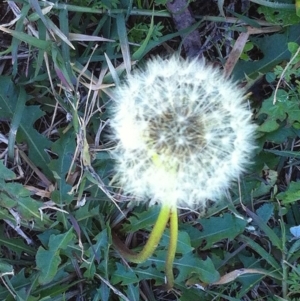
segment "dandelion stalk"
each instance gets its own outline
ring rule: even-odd
[[[244,102],[243,91],[234,83],[224,77],[223,73],[199,60],[183,60],[175,55],[165,60],[157,57],[147,63],[144,70],[138,70],[128,76],[127,80],[115,89],[113,96],[114,103],[111,121],[112,137],[117,143],[112,155],[116,163],[116,174],[114,179],[126,194],[131,194],[142,200],[148,200],[161,205],[161,211],[147,242],[141,253],[136,254],[125,248],[123,244],[115,237],[114,242],[122,255],[130,261],[139,263],[149,258],[157,246],[169,219],[170,221],[170,238],[165,269],[168,289],[175,285],[172,267],[175,258],[178,233],[178,225],[177,208],[204,208],[208,200],[218,201],[227,192],[231,184],[245,169],[254,148],[254,137],[255,127],[251,122],[251,113]]]
[[[167,257],[165,265],[165,270],[167,282],[166,287],[167,285],[167,289],[171,289],[173,287],[174,283],[173,267],[173,263],[175,258],[177,244],[178,236],[178,217],[177,208],[173,208],[170,213],[170,238],[168,250]]]
[[[171,214],[170,207],[166,205],[162,205],[160,212],[155,224],[145,245],[140,253],[135,253],[125,248],[125,246],[115,237],[113,237],[114,243],[118,248],[119,251],[125,259],[134,263],[141,263],[145,261],[152,255],[156,248],[162,236],[168,222]]]

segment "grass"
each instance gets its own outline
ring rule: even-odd
[[[165,1],[88,1],[84,0],[44,2],[20,0],[1,3],[0,36],[0,180],[0,300],[209,300],[300,300],[299,274],[300,236],[299,132],[300,126],[299,101],[299,65],[300,21],[291,1],[279,1],[280,6],[274,7],[266,1],[250,1],[246,8],[232,1],[194,1],[189,4],[195,22],[188,27],[178,29]],[[174,263],[175,285],[172,291],[163,290],[165,279],[164,268],[170,233],[166,230],[158,247],[149,260],[137,265],[124,260],[112,243],[112,233],[117,234],[127,247],[140,251],[159,213],[157,206],[137,205],[118,188],[109,186],[115,173],[109,151],[115,145],[108,139],[111,98],[111,89],[138,65],[155,55],[165,56],[175,53],[187,54],[187,35],[197,29],[199,36],[199,54],[237,80],[247,89],[254,122],[258,124],[256,153],[248,170],[231,189],[229,195],[217,203],[212,202],[200,216],[198,212],[180,210],[177,249]]]

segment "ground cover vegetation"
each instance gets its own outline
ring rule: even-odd
[[[276,2],[264,0],[221,1],[112,0],[75,0],[63,1],[13,0],[0,2],[0,265],[0,300],[149,300],[262,300],[275,301],[300,299],[300,216],[299,212],[300,186],[299,178],[300,84],[300,14],[298,2],[283,0]],[[247,104],[256,128],[255,140],[256,148],[246,170],[219,200],[210,199],[202,208],[178,209],[178,237],[172,272],[174,277],[172,287],[165,288],[165,263],[173,228],[166,227],[157,247],[147,260],[135,263],[126,259],[114,237],[129,248],[138,252],[143,248],[159,213],[159,205],[149,199],[141,202],[115,184],[115,161],[111,154],[117,143],[111,139],[112,96],[114,89],[135,69],[144,65],[151,58],[158,55],[164,58],[175,54],[187,59],[197,57],[222,70],[245,91]]]

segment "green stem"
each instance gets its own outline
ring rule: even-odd
[[[171,210],[170,215],[170,239],[165,267],[165,271],[166,275],[167,283],[166,285],[167,289],[171,289],[174,285],[173,264],[176,252],[178,236],[178,217],[177,208],[175,207],[174,209],[174,206]]]
[[[113,242],[115,246],[123,257],[130,262],[139,263],[146,261],[154,252],[162,236],[165,229],[171,213],[171,209],[170,205],[162,205],[160,212],[155,224],[146,244],[143,249],[140,253],[135,253],[130,250],[119,240],[117,236],[113,235]]]

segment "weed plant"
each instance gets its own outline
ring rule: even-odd
[[[116,0],[112,1],[84,0],[60,1],[17,0],[0,2],[0,262],[0,300],[128,300],[220,300],[263,300],[272,301],[300,299],[300,275],[299,152],[300,116],[299,101],[300,27],[298,6],[294,7],[293,1],[251,1],[246,8],[232,1],[193,1],[189,4],[196,23],[179,31],[175,29],[171,13],[167,9],[167,1]],[[200,32],[199,53],[217,68],[223,68],[246,91],[249,108],[253,113],[253,121],[257,126],[255,155],[245,174],[241,176],[219,202],[210,201],[206,210],[179,210],[179,228],[176,252],[173,266],[174,286],[172,290],[165,290],[165,260],[169,242],[170,231],[166,229],[155,251],[146,262],[132,263],[124,259],[113,243],[112,234],[116,234],[131,250],[140,251],[145,243],[159,212],[159,206],[148,203],[136,203],[134,196],[124,195],[122,188],[113,186],[115,163],[109,152],[116,146],[109,138],[112,101],[112,89],[137,67],[142,65],[153,56],[184,55],[184,38],[195,29]],[[201,7],[210,13],[201,14]],[[232,71],[229,62],[234,62]]]

